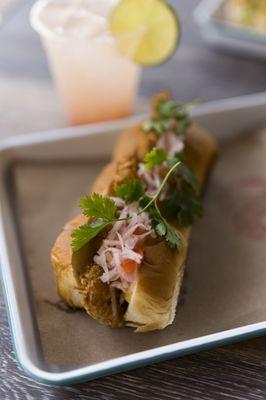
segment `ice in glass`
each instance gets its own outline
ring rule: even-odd
[[[114,39],[108,29],[108,15],[119,0],[39,0],[32,8],[30,17],[32,26],[40,35],[48,56],[52,73],[54,77],[58,92],[70,124],[81,124],[119,118],[129,115],[132,111],[139,81],[140,68],[132,61],[119,53]]]

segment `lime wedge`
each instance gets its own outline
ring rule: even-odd
[[[180,33],[178,17],[172,7],[162,0],[121,0],[113,10],[110,16],[109,24],[111,32],[116,39],[119,50],[125,55],[129,57],[134,61],[142,65],[147,66],[155,65],[163,62],[173,55],[178,45]]]

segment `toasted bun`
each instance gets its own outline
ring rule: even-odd
[[[190,228],[183,229],[183,246],[180,253],[169,248],[164,240],[148,238],[144,244],[144,261],[138,271],[137,282],[130,296],[126,311],[120,307],[115,317],[112,311],[112,303],[109,285],[100,281],[101,269],[96,264],[88,268],[100,242],[93,241],[76,253],[72,254],[71,243],[71,235],[74,229],[89,221],[83,215],[79,215],[66,225],[56,241],[51,254],[51,258],[59,294],[70,306],[85,309],[87,313],[100,322],[115,327],[119,327],[125,325],[135,327],[137,332],[143,332],[158,329],[162,329],[173,322],[184,270],[190,232]],[[138,160],[142,160],[151,145],[147,140],[154,141],[153,137],[145,134],[139,126],[130,129],[121,135],[115,148],[112,163],[106,166],[95,182],[92,191],[106,195],[112,195],[116,183],[131,176]],[[197,126],[192,126],[188,131],[185,150],[187,163],[195,172],[202,187],[217,149],[215,141],[205,130]]]
[[[63,300],[70,306],[74,308],[83,308],[92,317],[102,323],[114,327],[119,327],[124,325],[123,313],[120,309],[115,316],[112,311],[111,293],[108,285],[103,283],[100,279],[102,271],[100,267],[95,265],[88,269],[88,264],[91,264],[91,259],[96,252],[98,247],[98,240],[93,240],[76,253],[73,253],[71,246],[72,236],[72,232],[81,225],[88,223],[88,219],[82,213],[65,225],[62,231],[56,240],[51,252],[51,261],[57,286],[58,293]],[[109,163],[102,171],[96,180],[91,191],[105,195],[110,193],[112,181],[116,167],[116,163]]]
[[[172,323],[174,319],[183,276],[188,247],[188,242],[191,228],[184,228],[182,232],[184,240],[182,250],[178,252],[171,250],[164,241],[145,244],[145,254],[144,261],[138,271],[138,277],[136,285],[131,296],[125,316],[126,325],[136,327],[136,332],[144,332],[157,329],[163,329],[168,325]],[[214,139],[203,128],[196,126],[192,126],[187,133],[186,154],[186,161],[189,166],[195,173],[202,188],[211,164],[217,151],[217,145]],[[130,156],[130,151],[128,143],[133,143],[136,152],[136,136],[134,130],[129,130],[123,134],[119,141],[114,153],[114,158],[119,164],[123,157],[123,145],[127,146],[127,156]],[[146,134],[141,131],[138,134],[139,143],[143,143],[140,137]]]

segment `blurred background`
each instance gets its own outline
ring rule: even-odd
[[[20,0],[0,0],[0,8],[5,12],[0,27],[0,129],[1,137],[13,134],[64,126],[65,122],[53,88],[46,58],[38,36],[29,25],[29,11],[34,1]],[[266,91],[266,61],[232,53],[228,53],[208,47],[203,41],[193,18],[193,11],[200,1],[196,0],[172,0],[171,3],[180,16],[182,31],[181,44],[174,57],[169,61],[161,66],[143,69],[140,91],[140,96],[148,97],[158,90],[165,89],[171,89],[175,97],[181,101],[187,101],[197,97],[207,101],[257,92]]]

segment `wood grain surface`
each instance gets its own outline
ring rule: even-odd
[[[204,399],[208,400],[221,399],[245,399],[264,400],[266,396],[266,385],[265,381],[266,369],[266,338],[260,338],[172,360],[103,378],[70,387],[58,388],[51,387],[34,382],[30,379],[18,368],[12,349],[4,304],[1,299],[0,306],[1,322],[0,327],[0,347],[1,351],[0,382],[0,400],[6,400],[17,399],[24,400],[60,400],[89,399],[93,400],[138,399],[148,398],[165,400],[172,399],[187,399],[192,400]]]
[[[266,338],[259,338],[161,363],[70,387],[59,388],[51,387],[34,382],[21,371],[16,362],[12,348],[4,302],[0,293],[0,399],[6,400],[83,399],[102,400],[125,399],[200,399],[212,400],[217,399],[266,400]],[[0,137],[43,129],[54,128],[65,124],[54,94],[45,58],[37,36],[30,29],[28,21],[28,12],[32,1],[19,2],[19,7],[0,30]],[[175,96],[184,101],[195,97],[207,100],[230,97],[248,93],[266,91],[266,63],[261,61],[215,51],[205,46],[200,39],[197,28],[193,23],[191,14],[198,0],[176,0],[171,3],[178,9],[182,22],[182,41],[181,46],[175,57],[165,65],[144,71],[140,94],[148,96],[163,88],[170,88]]]

